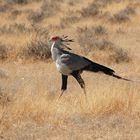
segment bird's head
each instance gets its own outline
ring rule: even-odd
[[[57,36],[50,37],[52,38],[49,40],[54,41],[69,42],[75,42],[71,39],[68,39],[68,36],[64,36],[65,35],[61,36],[63,37]]]
[[[57,41],[61,41],[61,37],[57,36],[53,36],[50,40],[51,41],[55,41],[53,42]]]
[[[64,34],[62,37],[58,36],[55,36],[51,37],[50,41],[55,42],[56,42],[62,46],[68,48],[66,49],[72,50],[66,45],[69,45],[70,42],[75,42],[71,39],[68,39],[68,36],[64,36]]]

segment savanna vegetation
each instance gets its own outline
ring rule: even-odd
[[[117,74],[136,81],[140,80],[140,8],[140,0],[50,0],[0,0],[0,139],[9,140],[43,140],[47,139],[51,140],[82,140],[92,140],[96,139],[109,140],[140,140],[140,82],[129,82],[112,78],[100,73],[100,74],[83,72],[83,77],[86,83],[87,102],[82,90],[73,78],[69,79],[68,89],[59,101],[58,98],[60,93],[61,77],[51,59],[50,48],[51,44],[49,40],[52,35],[67,35],[76,41],[70,45],[72,52],[85,56],[94,61],[105,65],[115,70]]]

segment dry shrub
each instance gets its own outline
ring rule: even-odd
[[[0,106],[3,106],[3,108],[6,104],[7,106],[10,101],[10,95],[7,93],[3,91],[5,90],[0,87]]]
[[[48,40],[48,29],[44,28],[41,27],[36,25],[37,24],[32,24],[32,26],[31,30],[33,34],[32,35],[31,41],[27,42],[26,48],[25,46],[18,54],[18,57],[21,58],[30,59],[28,58],[34,59],[45,60],[49,58],[50,58],[51,54],[50,49],[50,44],[45,40]]]
[[[11,3],[22,4],[26,4],[31,0],[6,0],[6,2]]]
[[[14,19],[19,15],[21,15],[22,11],[20,10],[15,10],[11,11],[11,16],[10,14],[11,19],[12,19],[16,20]]]
[[[6,12],[12,9],[10,5],[6,4],[2,4],[4,5],[0,5],[0,12]]]
[[[101,36],[99,37],[104,36],[105,36],[109,33],[107,33],[107,30],[104,26],[100,25],[96,25],[98,26],[93,26],[89,28],[88,27],[78,28],[77,30],[80,35],[81,33],[86,35],[88,37],[93,36],[96,37],[94,36],[98,37]]]
[[[78,41],[80,45],[86,54],[92,50],[94,48],[98,48],[96,47],[101,46],[98,44],[102,44],[104,41],[106,43],[103,39],[103,42],[100,40],[100,36],[99,38],[98,36],[106,35],[107,32],[105,28],[101,26],[96,26],[98,27],[93,27],[89,28],[85,27],[86,28],[79,28],[77,29],[78,35]],[[101,45],[102,46],[104,47],[104,45]]]
[[[6,70],[4,69],[0,69],[0,78],[8,78],[8,74]]]
[[[100,25],[95,27],[94,28],[95,35],[103,35],[107,34],[107,32],[106,28]]]
[[[8,49],[5,45],[1,44],[0,45],[0,60],[4,60],[8,58]]]
[[[28,17],[28,20],[31,20],[33,23],[36,22],[34,23],[39,22],[42,20],[47,17],[54,16],[52,15],[56,14],[56,11],[59,10],[60,6],[60,3],[58,3],[62,1],[61,0],[59,1],[53,0],[55,1],[47,0],[45,2],[44,0],[40,8],[35,11],[31,11]]]
[[[82,17],[96,16],[99,12],[99,7],[94,3],[90,4],[89,3],[88,7],[84,8],[80,11]]]
[[[20,33],[23,32],[21,33],[25,32],[29,32],[30,30],[30,28],[26,27],[27,26],[23,23],[21,24],[17,23],[13,23],[15,24],[6,25],[2,25],[4,26],[0,27],[0,33],[10,33],[15,34]]]
[[[113,0],[95,0],[85,8],[82,9],[81,12],[80,11],[82,17],[96,16],[102,14],[102,8],[106,7],[107,5],[112,3],[113,2],[114,2]],[[115,3],[116,2],[117,2],[116,0]]]
[[[65,27],[66,27],[71,24],[73,24],[79,21],[81,19],[77,16],[73,15],[74,16],[67,16],[62,18],[60,24],[60,26],[64,28]]]
[[[115,49],[117,50],[113,53],[115,54],[110,55],[109,58],[110,60],[116,63],[126,62],[130,62],[131,60],[130,56],[127,55],[129,54],[122,49],[120,47],[119,49]]]
[[[51,56],[50,48],[49,44],[40,40],[34,40],[36,41],[32,41],[26,45],[28,46],[22,50],[22,55],[24,55],[27,59],[31,58],[35,59],[44,60],[49,59]]]
[[[7,10],[7,6],[5,5],[0,5],[0,12],[6,12]]]
[[[120,12],[119,13],[112,15],[114,16],[110,18],[111,21],[115,23],[118,22],[116,23],[120,23],[125,22],[130,20],[131,19],[127,16],[129,15],[124,14],[126,13]]]
[[[121,63],[122,62],[128,62],[132,59],[128,56],[128,53],[123,50],[122,49],[118,47],[110,41],[109,40],[107,34],[107,30],[102,26],[96,26],[98,27],[93,27],[89,28],[85,27],[86,28],[78,28],[78,41],[80,45],[81,46],[84,53],[86,54],[97,51],[101,51],[112,52],[107,55],[109,62]]]
[[[102,50],[114,50],[114,44],[106,39],[97,39],[99,40],[95,41],[95,49]]]
[[[129,6],[128,6],[123,10],[122,10],[115,14],[109,19],[111,22],[118,23],[122,23],[130,20],[130,16],[135,14],[135,12],[134,8],[133,8]]]
[[[125,14],[130,15],[134,15],[136,13],[133,7],[132,7],[128,5],[123,11]]]
[[[38,11],[33,11],[29,14],[28,19],[32,21],[33,22],[40,22],[43,18],[43,12],[40,10],[36,10]]]
[[[57,13],[55,12],[60,9],[60,3],[62,3],[56,0],[52,0],[54,1],[48,0],[50,1],[44,1],[41,7],[41,11],[43,12],[44,17],[49,17]]]
[[[112,3],[113,2],[117,2],[117,0],[113,1],[115,0],[95,0],[94,3],[95,4],[99,7],[101,8],[102,7],[108,6],[107,5]],[[119,3],[119,0],[118,1]]]
[[[77,3],[79,3],[79,0],[67,0],[67,3],[71,6],[73,6]]]

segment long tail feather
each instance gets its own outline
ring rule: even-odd
[[[112,76],[118,79],[122,79],[122,80],[134,82],[135,81],[125,78],[121,77],[117,75],[113,74]]]
[[[84,68],[82,69],[86,71],[97,72],[102,72],[107,75],[115,77],[115,78],[127,81],[134,81],[126,78],[124,78],[122,77],[115,74],[114,75],[115,71],[114,70],[102,65],[96,63],[91,61],[86,58],[84,58],[90,62],[92,63],[90,64]]]
[[[92,62],[92,63],[82,69],[84,70],[94,72],[102,72],[108,75],[113,75],[113,74],[115,71],[114,70],[102,65]]]

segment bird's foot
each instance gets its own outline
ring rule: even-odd
[[[59,98],[59,100],[62,96],[65,90],[62,90],[60,95]]]

